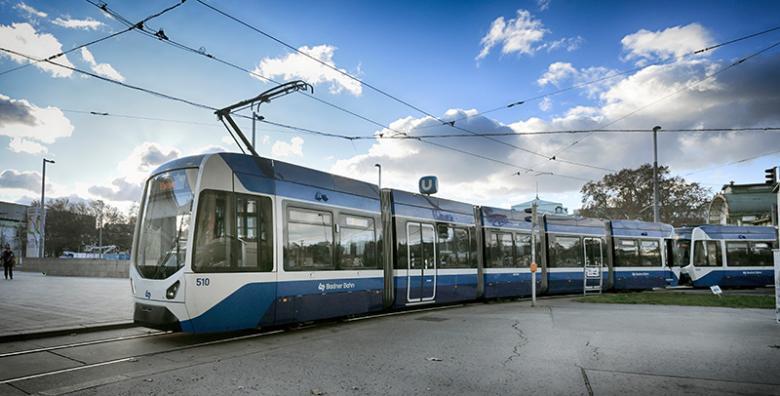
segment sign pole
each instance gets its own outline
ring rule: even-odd
[[[531,306],[535,308],[536,298],[536,274],[537,270],[536,255],[536,236],[537,208],[537,204],[536,199],[532,204],[532,214],[531,212],[532,219],[531,242],[532,257],[532,261],[530,269],[532,276],[532,283],[531,287],[532,295],[532,301]]]

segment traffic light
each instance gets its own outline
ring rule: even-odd
[[[532,214],[533,210],[533,209],[529,207],[524,209],[524,212],[528,214]],[[523,219],[527,222],[532,222],[532,216],[527,216]]]
[[[765,184],[769,185],[773,185],[776,183],[777,177],[777,167],[771,167],[773,168],[766,169],[765,172]]]

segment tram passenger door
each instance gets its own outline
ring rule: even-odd
[[[436,264],[435,239],[434,227],[429,224],[407,222],[408,249],[407,302],[415,302],[430,301],[435,299],[437,269]]]
[[[584,293],[593,292],[598,292],[602,291],[603,277],[602,271],[603,263],[602,240],[598,238],[583,238],[584,258]]]

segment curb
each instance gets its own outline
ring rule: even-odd
[[[5,334],[0,334],[0,343],[38,339],[65,335],[80,334],[137,327],[133,321],[122,321],[120,322],[113,322],[101,324],[76,326],[37,331]]]

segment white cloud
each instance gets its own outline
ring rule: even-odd
[[[547,70],[537,81],[537,85],[544,86],[550,84],[557,86],[560,82],[569,78],[577,74],[577,70],[573,67],[571,63],[563,62],[556,62],[549,65]]]
[[[549,97],[545,97],[539,104],[539,109],[545,112],[548,112],[552,107],[552,101]]]
[[[124,176],[126,181],[133,183],[139,183],[146,179],[153,170],[164,163],[180,157],[181,153],[178,149],[163,146],[156,143],[149,142],[145,142],[140,145],[135,147],[128,156],[127,158],[119,162],[117,167],[120,173]]]
[[[263,58],[253,72],[272,78],[280,76],[287,80],[301,79],[313,85],[330,84],[329,89],[331,93],[336,94],[346,91],[356,96],[362,95],[362,85],[358,82],[299,53],[291,53],[283,57],[277,58]],[[312,47],[304,46],[299,48],[300,51],[331,66],[336,67],[333,58],[336,47],[328,45],[319,45]],[[347,73],[346,69],[338,68],[342,72]]]
[[[32,154],[40,154],[48,152],[48,149],[43,145],[34,141],[29,140],[20,138],[12,138],[9,144],[9,149],[14,152],[20,152]]]
[[[28,55],[37,59],[44,59],[49,57],[54,54],[62,52],[62,45],[53,35],[46,33],[42,34],[38,34],[35,28],[28,23],[14,23],[10,25],[0,25],[0,40],[6,48]],[[38,62],[33,65],[49,73],[54,77],[68,77],[72,75],[73,71],[45,62]],[[5,56],[9,57],[16,62],[22,64],[30,62],[26,58],[4,52],[0,52],[0,56]],[[65,54],[55,59],[54,62],[67,66],[74,67]]]
[[[516,202],[534,192],[535,180],[531,174],[512,176],[517,169],[411,140],[376,140],[366,152],[336,162],[330,171],[375,183],[375,163],[383,164],[383,185],[416,192],[416,182],[421,175],[434,174],[440,177],[441,196],[477,204],[504,205],[508,202]],[[755,58],[708,81],[642,110],[610,128],[648,129],[659,124],[667,129],[680,128],[736,127],[776,125],[780,120],[780,96],[780,54],[766,58]],[[647,68],[605,86],[594,106],[579,106],[564,110],[561,116],[550,119],[530,118],[507,125],[479,116],[460,121],[459,125],[465,129],[487,133],[587,129],[599,127],[647,105],[683,87],[690,87],[702,80],[704,75],[729,63],[700,59]],[[659,161],[679,173],[705,166],[726,163],[773,150],[780,150],[780,141],[775,134],[759,132],[687,133],[662,133],[659,137]],[[652,161],[651,136],[643,134],[595,134],[589,135],[556,135],[514,136],[500,137],[502,141],[552,156],[576,140],[582,142],[559,154],[559,158],[611,169],[638,166]],[[535,157],[481,138],[440,139],[435,142],[526,167],[587,179],[600,179],[605,172]],[[411,135],[453,133],[451,129],[430,118],[403,117],[392,123],[392,128],[407,131]],[[577,193],[584,182],[546,175],[541,190],[543,196],[559,193],[566,196]],[[462,110],[450,110],[447,117],[460,118],[468,113]],[[391,131],[377,131],[390,136]],[[419,159],[424,152],[425,162]]]
[[[25,12],[31,16],[39,17],[41,18],[45,18],[49,15],[47,13],[40,11],[31,6],[28,5],[23,2],[21,2],[14,6],[14,8],[15,8]]]
[[[97,63],[92,53],[84,46],[81,50],[82,59],[89,64],[92,70],[98,75],[122,82],[126,81],[124,77],[108,63]]]
[[[16,100],[0,94],[0,136],[6,136],[12,138],[10,145],[11,150],[17,152],[39,153],[47,151],[41,144],[53,144],[57,139],[71,136],[74,128],[70,121],[59,108],[53,107],[40,108],[24,100]]]
[[[667,60],[684,56],[689,54],[696,50],[711,46],[714,42],[710,34],[704,27],[697,23],[693,23],[685,26],[677,26],[654,32],[643,29],[624,37],[621,41],[625,55],[624,60],[637,60],[637,64],[643,64],[648,61],[661,60]]]
[[[14,169],[8,169],[0,173],[0,188],[7,189],[19,189],[36,192],[39,192],[41,188],[41,176],[39,172],[27,171],[18,171]]]
[[[536,48],[535,50],[542,50],[544,49],[548,52],[550,52],[561,49],[565,49],[566,51],[571,52],[577,50],[583,44],[585,40],[580,35],[575,37],[566,37],[543,44]]]
[[[481,40],[482,49],[476,58],[478,60],[485,58],[493,47],[500,44],[502,48],[501,50],[503,54],[517,53],[522,54],[532,54],[535,50],[535,44],[541,41],[549,31],[545,29],[541,21],[535,18],[526,10],[518,9],[516,19],[515,17],[506,22],[503,16],[496,18],[492,23],[488,32]]]
[[[102,22],[98,21],[91,18],[81,19],[74,19],[68,17],[64,18],[59,17],[52,21],[53,24],[67,28],[74,29],[92,30],[96,30],[105,24]]]
[[[88,189],[89,193],[98,197],[112,201],[123,201],[138,202],[140,199],[143,192],[143,186],[141,182],[130,182],[125,178],[117,178],[112,181],[112,186],[93,186]]]
[[[302,148],[304,141],[301,137],[296,136],[291,139],[289,143],[285,141],[277,140],[273,145],[271,149],[272,156],[277,158],[281,157],[296,156],[303,156]]]
[[[206,154],[225,152],[230,152],[230,150],[220,145],[208,145],[210,146],[205,146],[194,150],[191,155]]]
[[[552,1],[553,0],[537,0],[537,5],[540,11],[545,11],[549,8]]]

